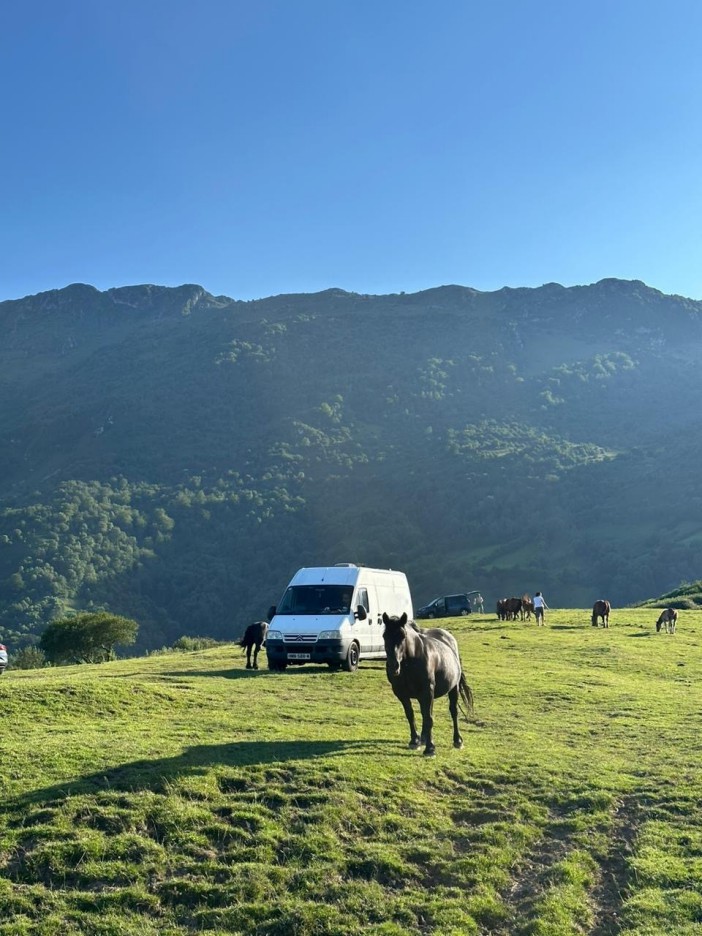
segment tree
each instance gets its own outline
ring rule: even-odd
[[[40,640],[40,646],[49,662],[56,664],[81,663],[98,663],[114,658],[114,649],[116,645],[129,645],[134,643],[138,630],[138,624],[134,620],[104,612],[82,613],[55,621],[48,625]]]

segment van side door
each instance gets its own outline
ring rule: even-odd
[[[359,605],[365,608],[367,615],[365,621],[357,620],[354,624],[353,630],[357,637],[362,651],[370,652],[374,649],[375,631],[376,627],[375,616],[371,607],[371,603],[369,595],[369,591],[367,587],[358,587],[354,609],[354,612]]]

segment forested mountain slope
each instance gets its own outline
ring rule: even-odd
[[[453,285],[410,295],[366,296],[336,290],[245,302],[212,296],[199,286],[135,286],[100,292],[84,284],[0,304],[0,635],[18,645],[67,608],[106,607],[141,621],[141,649],[163,645],[184,633],[230,638],[274,603],[297,566],[351,561],[406,570],[417,604],[443,592],[479,587],[490,602],[504,594],[542,589],[551,605],[584,605],[605,594],[616,606],[671,589],[683,580],[699,578],[698,552],[702,533],[699,486],[702,303],[660,293],[639,282],[606,280],[591,286],[503,289],[489,294]]]

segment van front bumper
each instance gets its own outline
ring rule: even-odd
[[[330,664],[341,663],[345,660],[350,641],[322,639],[310,644],[294,642],[287,643],[279,640],[266,642],[265,648],[269,661],[280,664],[299,665],[306,663]]]

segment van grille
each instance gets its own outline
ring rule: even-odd
[[[305,644],[314,643],[317,641],[317,636],[313,634],[286,634],[284,637],[284,643],[301,643]]]

